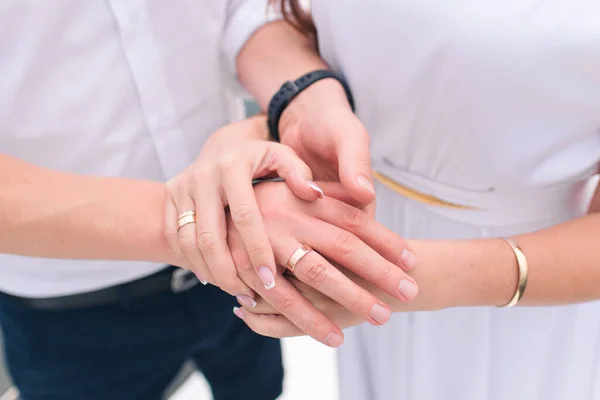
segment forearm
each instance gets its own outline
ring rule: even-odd
[[[255,32],[242,49],[237,59],[238,78],[242,84],[255,99],[264,111],[267,107],[270,99],[285,81],[294,80],[304,74],[315,70],[328,68],[325,63],[318,54],[314,41],[301,33],[285,21],[278,21],[267,24]],[[342,87],[336,80],[328,79],[311,86],[318,87],[320,96],[330,96],[337,100],[346,101],[346,97]],[[306,92],[313,91],[314,87],[310,87]]]
[[[411,241],[410,245],[418,255],[419,265],[411,274],[419,285],[420,292],[416,299],[408,303],[402,303],[390,298],[384,299],[394,303],[392,307],[395,311],[424,310],[463,306],[499,306],[507,303],[517,289],[518,269],[516,258],[508,244],[498,239],[441,241],[435,240]],[[600,299],[600,248],[596,243],[600,233],[600,214],[591,214],[585,217],[533,233],[514,237],[528,259],[529,277],[525,293],[519,304],[523,306],[539,306],[577,303]]]
[[[255,32],[241,50],[237,58],[237,68],[239,81],[258,102],[262,109],[266,109],[270,100],[273,95],[285,81],[295,79],[301,75],[313,70],[325,68],[325,64],[318,54],[313,41],[295,29],[285,21],[277,21],[265,25]]]
[[[164,239],[164,185],[153,182],[127,179],[90,177],[47,170],[4,155],[0,155],[0,252],[39,257],[87,259],[109,259],[150,261],[168,263],[176,263]]]

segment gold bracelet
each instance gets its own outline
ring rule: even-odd
[[[527,260],[525,255],[519,246],[512,240],[507,238],[503,238],[504,241],[509,244],[511,248],[515,254],[517,260],[519,272],[519,278],[517,288],[513,296],[510,301],[506,304],[499,307],[510,307],[514,306],[519,302],[523,295],[525,291],[527,283],[528,277],[528,265]]]

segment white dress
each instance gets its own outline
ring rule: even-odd
[[[475,207],[477,211],[436,208],[411,201],[379,185],[377,218],[405,238],[468,238],[504,236],[536,230],[583,214],[586,186],[597,170],[600,157],[600,0],[455,0],[448,2],[393,0],[312,0],[312,11],[319,33],[319,48],[331,67],[344,73],[355,95],[358,115],[371,133],[374,168],[405,185],[448,201]],[[578,305],[538,308],[465,308],[440,311],[396,314],[384,328],[365,325],[347,331],[339,356],[341,400],[600,400],[600,301]]]

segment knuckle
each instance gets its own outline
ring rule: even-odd
[[[181,248],[185,251],[190,250],[196,248],[196,243],[195,239],[192,235],[186,234],[182,234],[179,238],[179,243]]]
[[[378,274],[377,278],[380,283],[385,283],[390,281],[392,277],[393,273],[393,268],[395,268],[390,263],[386,262],[384,262]]]
[[[248,276],[248,275],[253,273],[254,269],[251,263],[249,262],[243,262],[236,265],[236,266],[239,273],[245,275],[243,276]]]
[[[254,224],[258,220],[258,215],[256,211],[253,207],[248,204],[239,204],[231,211],[231,215],[235,223],[242,228],[250,226]]]
[[[284,314],[289,311],[293,308],[293,302],[291,298],[287,295],[281,294],[275,301],[275,306],[280,312]]]
[[[174,227],[166,226],[163,233],[164,237],[167,242],[171,242],[175,237],[177,237],[178,232],[176,228]]]
[[[366,224],[367,220],[367,214],[360,209],[348,206],[344,213],[344,218],[349,227],[356,228],[361,228]]]
[[[246,250],[248,255],[251,260],[253,260],[255,265],[264,265],[265,263],[262,259],[265,259],[265,255],[267,252],[268,247],[266,245],[254,244],[249,244]]]
[[[238,158],[235,154],[231,153],[227,153],[227,154],[222,155],[219,160],[218,165],[219,169],[225,172],[231,171],[237,167],[235,166],[239,163]]]
[[[316,263],[311,265],[306,268],[306,282],[312,286],[322,284],[326,280],[327,274],[327,266],[323,263]]]
[[[392,250],[396,248],[398,246],[395,246],[396,242],[396,235],[390,232],[385,234],[382,237],[382,243],[384,247],[385,250]]]
[[[197,243],[200,249],[206,252],[215,250],[217,246],[218,242],[217,235],[213,232],[206,231],[202,231],[197,233]]]
[[[336,251],[344,255],[348,255],[352,252],[355,245],[356,241],[355,237],[351,234],[347,232],[343,232],[336,237],[334,243],[334,247]]]
[[[357,312],[368,314],[372,306],[376,302],[370,302],[366,295],[362,294],[354,296],[350,302],[348,309]],[[373,303],[370,308],[369,303]]]
[[[299,329],[306,333],[310,333],[309,332],[314,325],[313,320],[311,317],[305,314],[300,314],[300,315],[296,317],[294,321],[292,321]]]

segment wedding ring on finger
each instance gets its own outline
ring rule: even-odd
[[[179,215],[178,220],[178,231],[184,226],[196,222],[196,215],[195,211],[188,211]]]
[[[309,253],[312,249],[311,247],[305,244],[304,244],[294,252],[288,261],[286,267],[289,271],[293,273],[297,265],[304,256]]]

